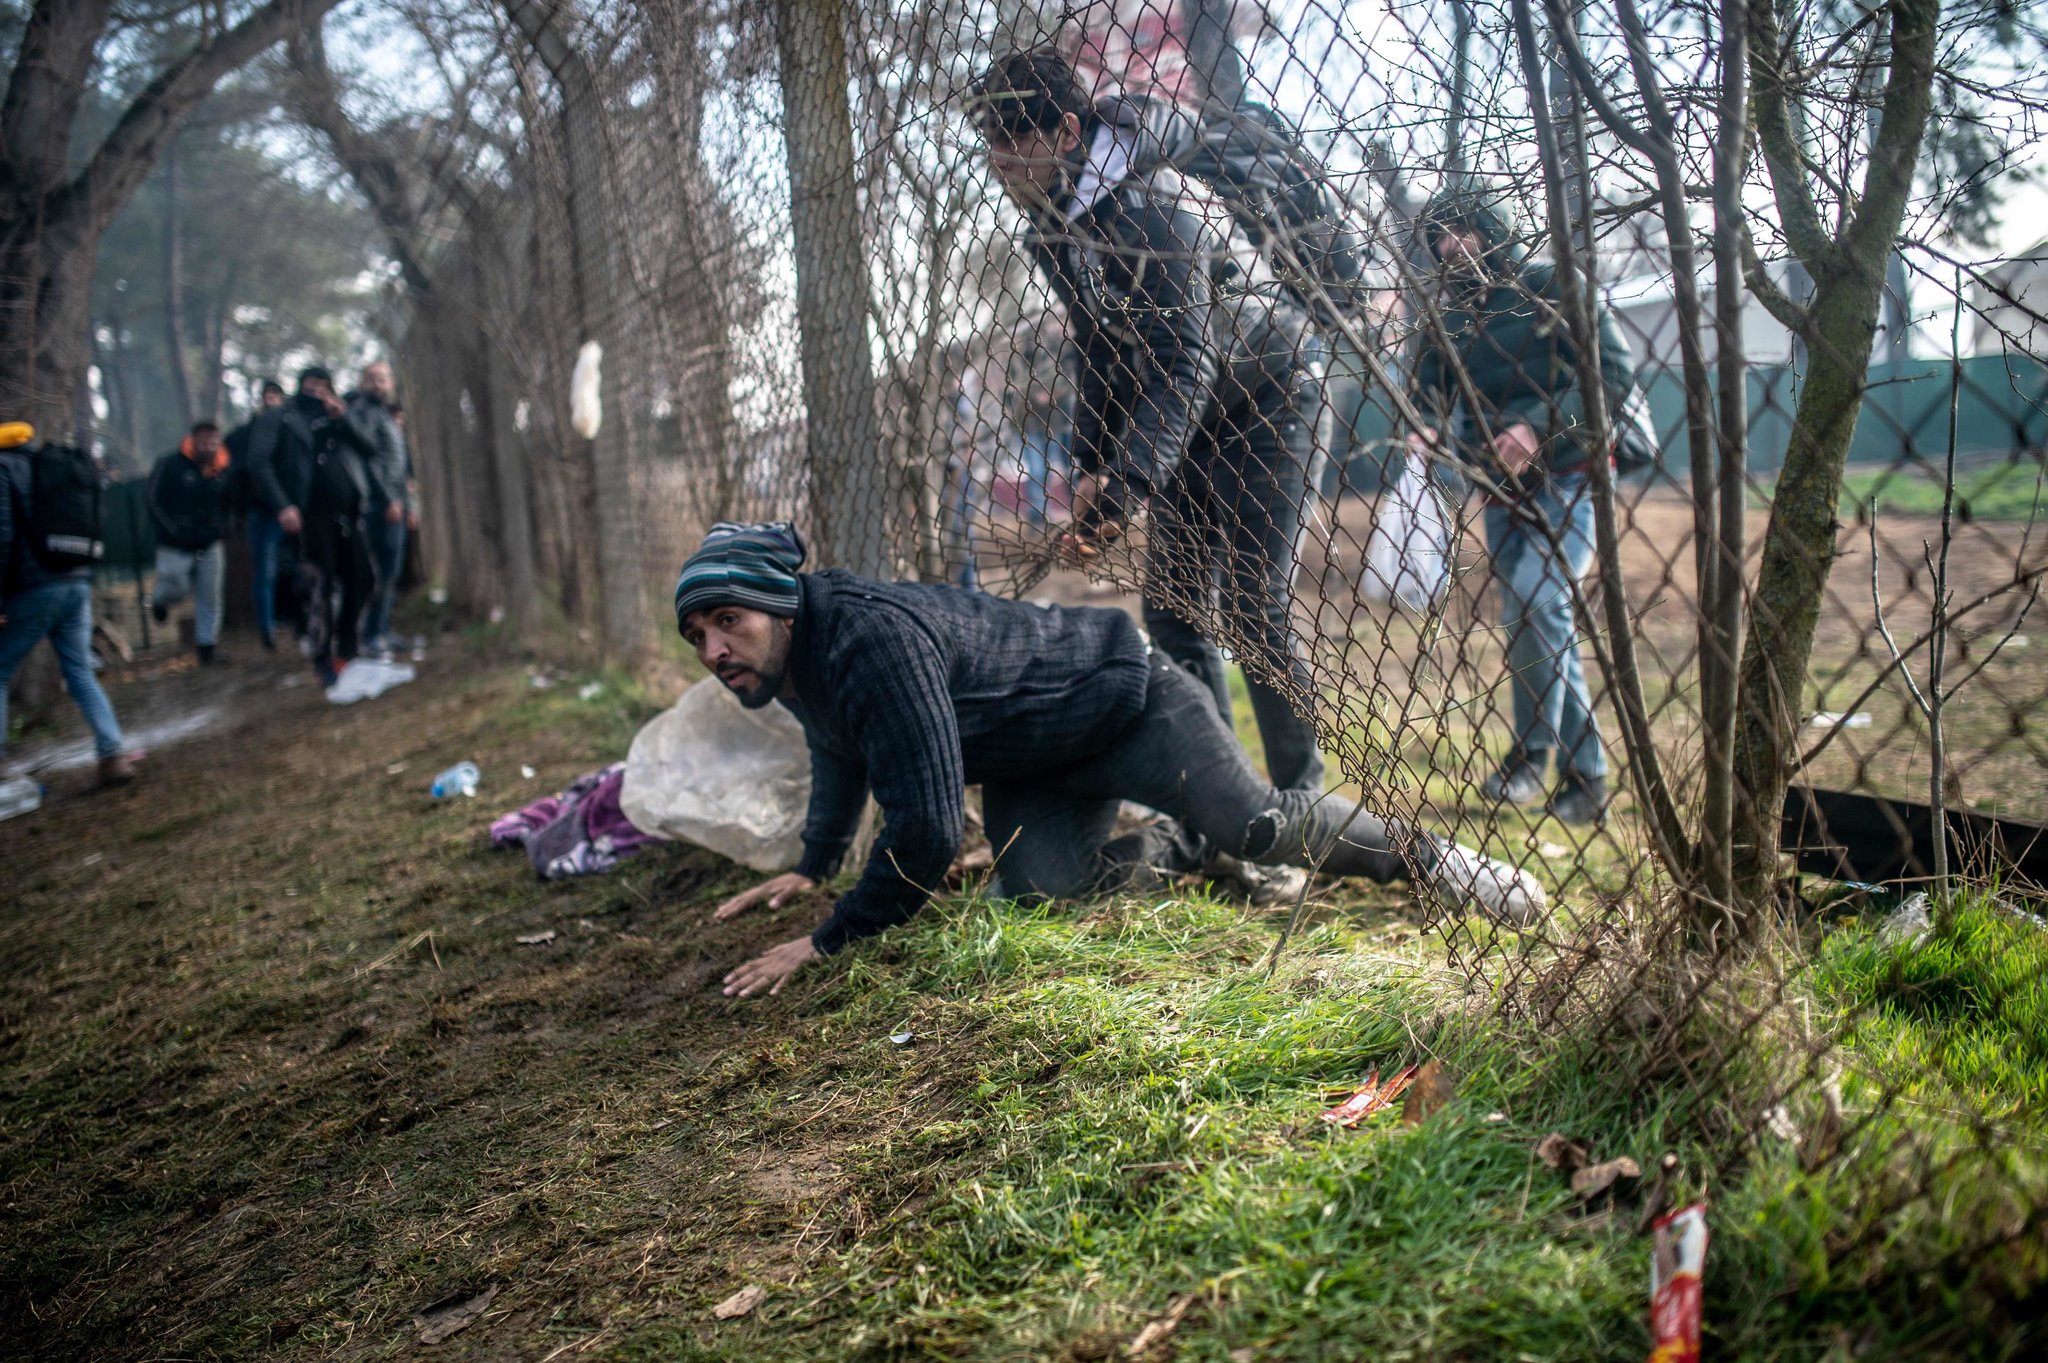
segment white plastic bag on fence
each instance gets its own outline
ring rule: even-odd
[[[761,872],[779,872],[797,863],[811,785],[808,752],[801,725],[786,708],[775,704],[748,711],[723,685],[709,680],[690,687],[675,705],[642,728],[630,746],[620,798],[622,812],[642,831],[703,846]]]
[[[1452,517],[1441,492],[1429,483],[1425,461],[1411,457],[1405,462],[1398,479],[1382,493],[1366,549],[1361,588],[1367,599],[1380,604],[1393,603],[1411,612],[1426,612],[1443,594],[1449,585]]]

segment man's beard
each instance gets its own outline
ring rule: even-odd
[[[762,672],[752,674],[757,678],[753,684],[742,688],[734,688],[728,685],[744,707],[751,710],[764,708],[774,701],[782,688],[787,668],[779,668],[772,673]]]
[[[743,669],[754,677],[753,684],[740,688],[733,687],[720,678],[747,709],[764,708],[775,700],[783,689],[790,662],[791,634],[786,625],[778,624],[775,628],[775,636],[758,669]]]

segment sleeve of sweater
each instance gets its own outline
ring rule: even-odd
[[[808,743],[812,784],[802,841],[805,850],[795,871],[817,883],[828,879],[838,870],[857,828],[869,789],[865,760],[844,756],[810,739]]]
[[[907,620],[880,619],[840,640],[836,654],[850,662],[827,670],[826,679],[848,731],[857,736],[884,825],[861,876],[811,938],[817,950],[827,954],[910,919],[942,880],[964,833],[964,767],[959,735],[943,661],[928,637]]]

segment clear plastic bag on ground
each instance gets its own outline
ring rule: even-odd
[[[810,766],[802,727],[785,707],[773,705],[748,711],[724,686],[708,681],[691,687],[673,707],[640,729],[629,750],[620,804],[625,817],[645,832],[701,845],[761,872],[776,872],[792,868],[801,856],[801,835],[810,794]]]
[[[1429,481],[1426,461],[1410,456],[1397,479],[1380,497],[1367,546],[1361,587],[1365,597],[1378,604],[1392,603],[1411,612],[1425,612],[1440,598],[1449,585],[1452,520],[1442,494]]]

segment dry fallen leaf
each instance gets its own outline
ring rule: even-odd
[[[1631,1183],[1640,1179],[1640,1168],[1632,1158],[1624,1156],[1580,1169],[1571,1175],[1570,1184],[1572,1191],[1584,1200],[1590,1200],[1611,1190],[1621,1191],[1616,1185],[1625,1180]]]
[[[1432,1059],[1421,1066],[1403,1100],[1401,1119],[1404,1124],[1413,1125],[1419,1124],[1447,1105],[1455,1095],[1455,1084],[1439,1060]]]
[[[1166,1340],[1176,1329],[1197,1298],[1196,1294],[1191,1293],[1175,1298],[1163,1314],[1143,1327],[1132,1339],[1126,1350],[1127,1357],[1141,1358]]]
[[[491,1285],[478,1292],[467,1290],[450,1295],[425,1308],[414,1317],[413,1323],[418,1331],[420,1342],[428,1344],[439,1343],[472,1324],[483,1315],[498,1292],[497,1285]]]
[[[1590,1153],[1586,1146],[1559,1133],[1554,1132],[1545,1135],[1539,1142],[1535,1152],[1538,1158],[1549,1167],[1569,1174],[1576,1173],[1590,1161]]]
[[[715,1318],[723,1320],[743,1317],[751,1314],[766,1300],[767,1292],[762,1286],[749,1284],[716,1305],[712,1313]]]

